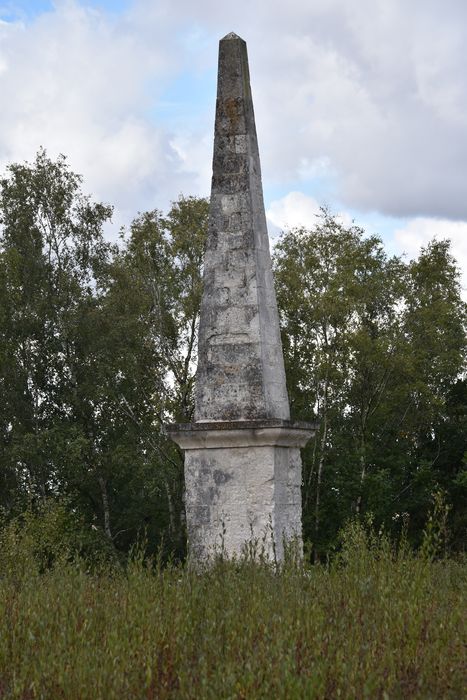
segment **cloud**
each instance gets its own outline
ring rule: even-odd
[[[417,257],[422,247],[426,246],[432,239],[449,239],[451,243],[451,251],[459,267],[463,272],[461,281],[464,297],[467,298],[467,222],[461,222],[420,217],[410,220],[404,228],[397,229],[394,233],[394,238],[400,253],[405,253],[411,258]]]
[[[180,160],[180,172],[186,174],[190,179],[190,185],[189,194],[199,196],[207,196],[209,192],[212,172],[212,164],[213,140],[212,135],[186,132],[182,132],[173,138],[171,145]]]
[[[308,196],[301,192],[296,191],[288,193],[285,197],[271,202],[266,211],[267,220],[278,230],[291,229],[297,227],[312,227],[316,222],[316,218],[320,210],[320,206],[314,198]]]
[[[278,232],[295,228],[313,228],[317,223],[317,219],[320,215],[321,206],[316,199],[299,191],[293,191],[279,199],[272,201],[266,210],[266,215],[271,229],[270,234],[274,237]],[[345,226],[350,226],[352,223],[352,217],[346,212],[335,212],[336,219]]]
[[[233,29],[248,41],[257,120],[265,179],[274,181],[299,179],[303,160],[312,164],[327,159],[338,178],[338,196],[345,206],[364,211],[376,210],[391,216],[433,216],[467,220],[467,201],[464,182],[467,169],[467,73],[464,68],[467,37],[467,3],[453,0],[445,6],[431,0],[409,3],[402,0],[291,0],[287,4],[276,0],[239,1],[228,5],[208,0],[195,3],[181,0],[174,6],[178,15],[204,29],[207,37],[202,50],[214,53],[217,38]],[[150,2],[141,0],[140,7],[148,7]]]
[[[73,169],[85,175],[85,187],[97,197],[116,204],[120,212],[130,218],[139,210],[162,205],[178,191],[179,183],[188,184],[186,176],[179,173],[183,164],[172,144],[173,134],[166,127],[153,122],[148,115],[153,102],[159,98],[168,82],[180,67],[176,57],[170,50],[167,32],[170,22],[162,23],[150,35],[138,14],[121,15],[117,18],[70,1],[56,2],[55,11],[41,15],[27,24],[19,22],[3,22],[0,26],[0,89],[2,96],[0,115],[0,164],[3,168],[9,161],[32,160],[39,146],[44,146],[53,157],[61,152],[66,154]]]
[[[0,22],[0,167],[13,160],[30,159],[41,144],[52,154],[65,152],[73,168],[86,176],[86,187],[100,198],[115,203],[124,217],[146,208],[163,207],[180,192],[205,194],[209,191],[218,38],[234,29],[247,40],[265,186],[282,196],[282,214],[269,207],[276,219],[304,212],[300,191],[318,195],[309,185],[317,176],[332,183],[318,197],[356,212],[378,212],[390,216],[467,221],[465,177],[467,170],[467,73],[464,68],[467,33],[467,4],[462,0],[449,0],[443,6],[434,0],[417,1],[388,0],[255,0],[227,4],[212,0],[134,0],[118,15],[94,9],[77,0],[56,0],[55,9],[23,23]],[[172,86],[177,85],[170,118],[162,119],[158,109]],[[207,75],[213,84],[207,90],[196,81],[200,75]]]

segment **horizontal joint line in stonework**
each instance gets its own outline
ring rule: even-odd
[[[213,338],[220,337],[241,336],[245,336],[250,337],[248,333],[244,332],[235,332],[227,331],[229,332],[213,333],[211,334],[206,337],[206,340],[210,340]]]

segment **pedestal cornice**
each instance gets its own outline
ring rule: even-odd
[[[262,446],[304,447],[315,433],[317,428],[317,424],[286,420],[270,419],[272,420],[246,421],[214,421],[183,424],[172,424],[167,426],[168,435],[184,450],[225,448]]]

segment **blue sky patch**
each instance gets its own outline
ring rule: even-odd
[[[9,2],[3,2],[0,0],[0,18],[6,21],[14,21],[32,19],[46,12],[54,10],[54,3],[50,0],[12,0]]]
[[[44,13],[55,11],[55,3],[51,0],[14,0],[4,1],[0,0],[0,19],[7,21],[23,21],[32,20]],[[113,14],[120,14],[129,8],[132,4],[132,0],[85,0],[77,3],[85,7],[90,7],[103,10]]]

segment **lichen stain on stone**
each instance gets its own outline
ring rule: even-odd
[[[217,485],[221,485],[226,483],[233,478],[232,475],[227,472],[217,469],[213,471],[213,477],[216,484]]]
[[[230,122],[232,132],[236,132],[240,117],[237,102],[239,101],[235,98],[231,97],[224,100],[224,106],[225,112]]]

